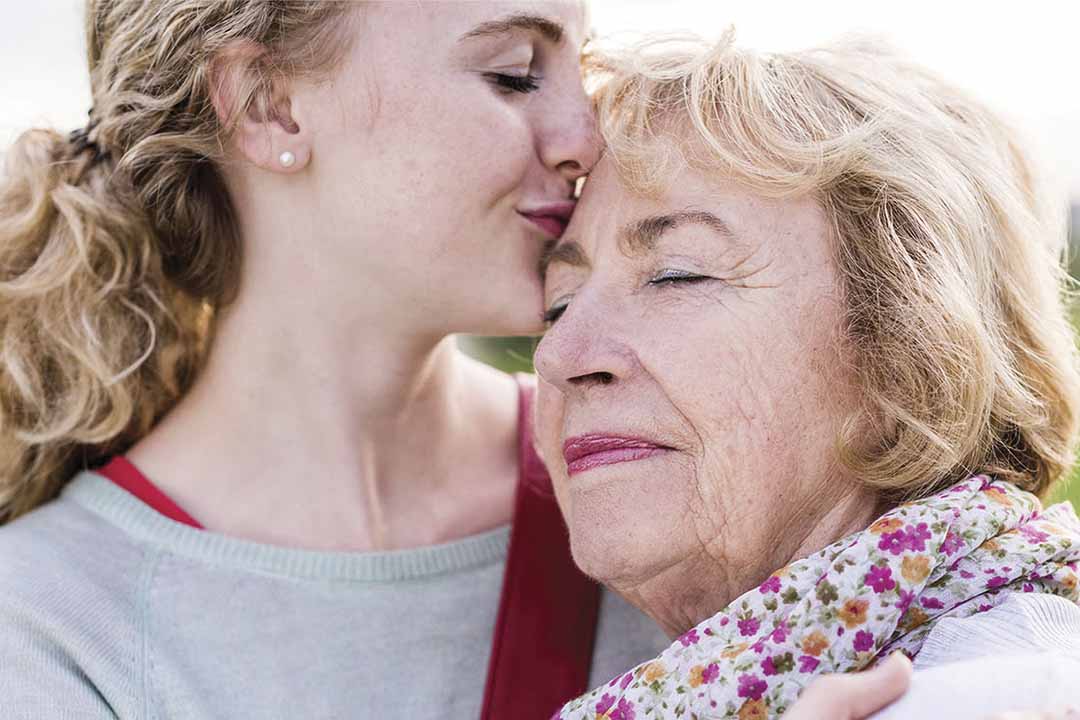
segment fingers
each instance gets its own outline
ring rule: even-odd
[[[900,653],[894,653],[887,660],[871,670],[856,674],[840,674],[824,676],[815,680],[804,692],[799,700],[785,716],[785,720],[819,720],[825,718],[840,720],[862,720],[887,706],[904,694],[910,684],[912,669],[910,661]]]

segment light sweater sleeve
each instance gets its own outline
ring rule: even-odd
[[[4,616],[0,624],[0,715],[7,720],[119,720],[117,716],[86,675],[57,642],[47,638],[18,618]]]
[[[1067,706],[1080,706],[1080,624],[1080,608],[1068,601],[1051,595],[1016,594],[992,610],[964,619],[943,619],[929,635],[915,662],[915,672],[909,692],[893,705],[874,716],[874,720],[912,720],[931,717],[984,720],[1005,712],[1029,710],[1060,710]]]
[[[1054,651],[1037,654],[1000,657],[987,657],[939,666],[916,672],[909,690],[899,701],[873,716],[873,720],[918,720],[926,718],[949,718],[953,720],[988,720],[1000,713],[1028,710],[1060,710],[1067,706],[1080,707],[1080,660]]]

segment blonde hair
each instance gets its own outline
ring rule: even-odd
[[[270,85],[279,74],[325,73],[346,52],[348,24],[339,22],[352,3],[297,0],[90,0],[85,25],[94,108],[88,140],[104,157],[86,151],[86,145],[52,130],[29,130],[5,154],[5,176],[0,187],[0,523],[13,519],[56,495],[76,469],[97,463],[140,439],[190,386],[204,362],[218,311],[234,297],[242,251],[234,214],[220,170],[224,139],[234,120],[252,108],[265,112],[271,100]],[[217,117],[211,98],[212,63],[234,43],[254,43],[260,50],[242,74],[231,119]]]
[[[923,496],[976,472],[992,473],[1041,494],[1070,468],[1077,431],[1080,386],[1073,335],[1064,307],[1065,200],[1040,186],[1029,158],[1012,132],[981,104],[878,43],[851,41],[805,52],[761,54],[736,47],[730,30],[717,45],[677,39],[653,41],[626,52],[593,52],[587,62],[601,129],[623,180],[642,193],[658,192],[682,164],[772,196],[817,197],[833,224],[836,266],[845,302],[844,336],[854,357],[863,407],[838,433],[840,457],[853,474],[891,500]]]

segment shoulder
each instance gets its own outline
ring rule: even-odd
[[[873,716],[873,720],[912,720],[917,718],[938,717],[979,720],[1002,713],[1030,710],[1044,710],[1080,705],[1080,686],[1074,680],[1080,673],[1080,658],[1054,650],[1037,653],[1005,656],[987,656],[915,671],[909,691],[897,702]]]
[[[147,551],[116,526],[65,495],[9,523],[0,527],[0,603],[23,602],[54,603],[78,589],[80,594],[92,596],[96,592],[115,591],[117,584],[131,584],[131,568],[141,565]]]
[[[946,664],[975,659],[989,655],[1026,655],[1057,651],[1080,658],[1080,606],[1064,598],[1042,593],[1014,593],[993,609],[964,618],[944,618],[938,621],[928,636],[915,662],[915,669],[920,670]]]
[[[1074,680],[1080,673],[1080,606],[1050,594],[1012,594],[1000,605],[988,611],[965,618],[943,618],[928,636],[915,662],[915,672],[909,692],[897,703],[875,716],[875,720],[892,720],[941,716],[979,719],[1005,712],[1024,710],[1041,710],[1070,705],[1080,705],[1080,686]]]
[[[71,500],[61,497],[0,528],[0,668],[0,697],[4,698],[4,718],[115,717],[111,708],[131,709],[136,673],[140,614],[137,588],[144,563],[144,551],[108,522]]]

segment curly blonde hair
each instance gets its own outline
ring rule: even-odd
[[[1066,202],[1042,185],[1016,135],[980,103],[878,43],[855,40],[805,52],[760,54],[735,46],[731,30],[714,46],[684,37],[650,41],[627,52],[593,51],[588,59],[590,81],[608,151],[628,185],[645,194],[659,192],[683,163],[716,177],[731,178],[769,196],[816,196],[832,221],[836,266],[845,301],[845,336],[854,357],[862,400],[860,411],[838,432],[839,455],[852,474],[891,500],[925,496],[975,472],[992,473],[1042,495],[1070,468],[1077,434],[1080,381],[1073,333],[1065,309],[1066,278],[1062,263],[1067,241]]]
[[[225,137],[236,119],[251,108],[266,109],[276,76],[327,73],[347,51],[350,24],[344,21],[355,3],[299,0],[90,0],[85,21],[94,118],[81,142],[52,130],[29,130],[7,151],[0,193],[0,523],[13,519],[55,496],[77,468],[93,465],[135,443],[184,395],[205,362],[218,310],[231,301],[237,289],[242,248],[232,206],[220,171]],[[232,118],[219,118],[211,100],[213,62],[238,41],[258,46],[239,88]]]

